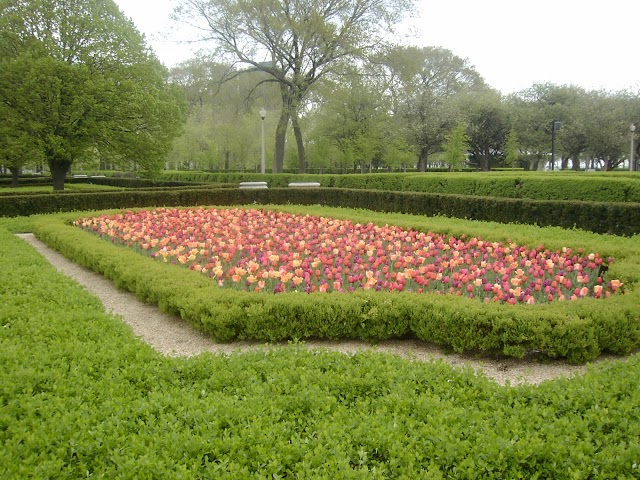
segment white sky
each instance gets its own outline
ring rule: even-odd
[[[628,88],[640,91],[640,0],[609,0],[605,2],[590,0],[540,0],[526,2],[515,0],[416,0],[418,9],[401,29],[406,36],[405,43],[421,46],[441,46],[470,61],[489,84],[506,94],[527,88],[535,83],[574,84],[589,89],[621,90]],[[172,66],[192,56],[194,50],[187,45],[176,42],[189,37],[185,26],[175,31],[176,26],[169,18],[175,2],[171,0],[115,0],[125,14],[131,18],[163,63]],[[163,38],[170,29],[174,30],[169,39]]]

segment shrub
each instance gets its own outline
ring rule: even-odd
[[[0,305],[0,402],[0,477],[5,478],[320,478],[382,479],[395,478],[627,478],[637,476],[640,451],[640,391],[637,387],[640,357],[589,367],[585,376],[505,389],[468,369],[455,369],[440,362],[414,362],[378,353],[338,354],[292,346],[227,356],[201,355],[191,358],[164,358],[139,340],[119,319],[106,314],[97,300],[42,259],[32,248],[0,227],[0,283],[3,287]]]
[[[537,306],[478,305],[475,300],[457,297],[402,293],[362,292],[348,295],[287,293],[272,296],[220,289],[206,277],[176,266],[166,265],[123,248],[116,247],[74,227],[63,224],[72,216],[34,219],[34,229],[39,237],[70,258],[109,277],[119,286],[135,293],[140,299],[158,304],[165,310],[177,312],[187,321],[221,341],[249,338],[270,341],[312,338],[358,338],[373,340],[402,337],[412,334],[426,341],[447,345],[458,351],[478,350],[491,351],[496,350],[508,355],[522,356],[532,351],[552,357],[565,357],[574,362],[583,362],[596,357],[604,350],[625,354],[640,345],[640,294],[630,285],[627,294],[615,296],[604,301],[596,299]],[[615,242],[608,247],[605,239],[598,247],[602,254],[616,256],[616,263],[638,262],[638,245],[629,239],[623,249]],[[620,327],[609,319],[613,309],[627,330],[623,338],[618,335]],[[475,234],[473,222],[466,222],[467,234]],[[416,221],[414,229],[424,228],[424,223]],[[370,221],[386,221],[381,214]],[[431,229],[438,221],[430,219]],[[509,226],[512,235],[518,229]]]

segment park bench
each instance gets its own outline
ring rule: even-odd
[[[293,182],[288,184],[288,187],[293,188],[318,188],[320,187],[320,183],[316,182]]]
[[[241,189],[268,189],[267,182],[264,182],[260,181],[261,182],[240,182],[239,187]]]

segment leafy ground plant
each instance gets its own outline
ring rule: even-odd
[[[637,239],[628,239],[567,230],[496,224],[429,217],[379,214],[375,212],[321,207],[271,206],[273,212],[284,211],[338,219],[350,219],[361,224],[392,225],[423,232],[434,231],[460,238],[464,235],[490,239],[494,242],[547,245],[549,249],[582,248],[616,258],[609,271],[613,278],[622,278],[627,287],[623,295],[613,295],[607,299],[585,298],[572,302],[553,302],[535,305],[509,305],[505,302],[485,303],[464,296],[446,295],[417,295],[411,292],[357,290],[348,295],[338,292],[286,292],[276,295],[221,288],[208,277],[180,266],[156,261],[131,249],[107,242],[70,224],[84,215],[77,213],[34,218],[31,223],[38,237],[71,259],[108,277],[119,287],[130,291],[144,301],[157,304],[163,311],[178,315],[195,327],[210,334],[218,341],[241,339],[272,341],[313,338],[357,338],[372,341],[410,336],[448,347],[457,352],[469,351],[498,352],[510,356],[523,357],[529,352],[550,357],[563,357],[574,363],[583,363],[598,356],[603,351],[626,355],[640,345],[640,291],[634,288],[640,269],[640,250]]]
[[[295,346],[225,357],[208,355],[182,359],[164,358],[136,339],[118,319],[106,314],[97,300],[56,271],[23,242],[0,227],[0,478],[188,478],[348,478],[638,478],[640,457],[640,389],[636,388],[640,369],[639,356],[603,364],[574,379],[550,381],[538,387],[500,387],[468,370],[456,370],[441,363],[423,364],[375,353],[350,356],[325,352],[310,353]]]

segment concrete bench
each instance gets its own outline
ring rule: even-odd
[[[288,184],[288,187],[293,188],[318,188],[320,187],[320,183],[316,182],[293,182]]]
[[[239,187],[241,189],[266,189],[268,188],[267,183],[268,182],[240,182]]]
[[[73,178],[87,178],[89,177],[85,174],[77,174],[73,175]]]

